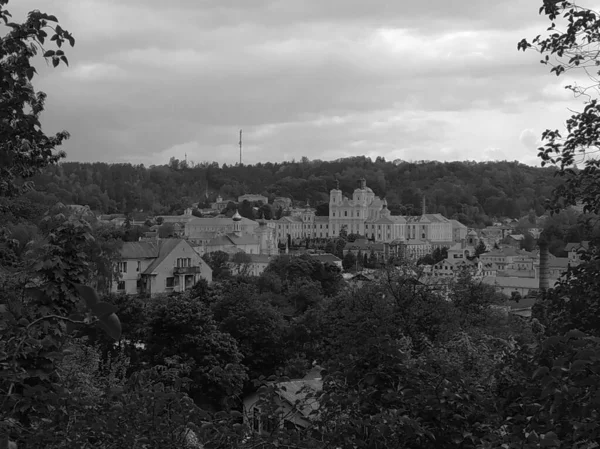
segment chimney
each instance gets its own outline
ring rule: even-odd
[[[548,244],[545,239],[540,239],[539,244],[540,249],[539,288],[541,292],[546,291],[549,287],[549,281],[548,258],[549,260]]]

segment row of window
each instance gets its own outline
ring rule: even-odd
[[[129,263],[125,261],[123,262],[118,262],[118,272],[121,273],[127,273],[128,264]],[[138,261],[133,263],[137,264],[136,265],[136,272],[139,272],[141,269],[141,261]]]

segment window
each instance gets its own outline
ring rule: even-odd
[[[137,261],[137,266],[136,270],[137,272],[141,271],[141,261]]]
[[[169,288],[173,288],[175,283],[175,278],[173,277],[167,277],[166,280],[166,287]]]
[[[125,281],[119,281],[117,285],[117,290],[120,291],[124,291],[125,289]]]
[[[136,283],[136,287],[137,289],[141,289],[142,287],[142,283],[141,279],[138,279]]]
[[[348,216],[348,215],[347,211],[344,211],[344,216]]]
[[[191,258],[178,258],[177,261],[177,267],[190,267],[191,265]]]
[[[126,273],[127,271],[127,262],[119,262],[118,265],[118,269],[120,273]]]

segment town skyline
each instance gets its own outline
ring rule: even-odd
[[[357,155],[407,160],[514,160],[538,166],[537,148],[541,134],[546,128],[561,128],[571,109],[579,110],[581,106],[564,87],[577,79],[568,74],[558,78],[550,74],[535,52],[517,52],[517,43],[523,38],[531,38],[547,27],[536,6],[525,0],[512,0],[498,4],[491,2],[424,2],[411,5],[351,2],[290,2],[274,4],[265,1],[248,4],[235,0],[216,5],[180,0],[162,9],[157,1],[112,2],[57,0],[46,2],[40,9],[52,11],[77,40],[69,55],[70,67],[50,68],[38,63],[38,87],[49,95],[42,121],[46,133],[67,129],[72,138],[63,145],[68,161],[165,164],[172,158],[233,164],[239,161],[239,129],[244,129],[243,162],[249,164],[302,158],[330,160]],[[20,20],[29,10],[41,7],[33,0],[24,0],[13,5],[14,20]]]

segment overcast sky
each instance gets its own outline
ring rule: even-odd
[[[238,133],[243,128],[244,163],[310,158],[327,160],[358,155],[408,160],[516,160],[537,165],[536,142],[544,129],[562,127],[570,108],[581,107],[563,87],[571,82],[568,76],[557,78],[539,63],[539,54],[517,52],[517,41],[542,33],[548,24],[537,13],[542,0],[422,0],[409,2],[388,0],[12,0],[8,6],[15,19],[22,19],[28,10],[39,9],[57,16],[62,26],[73,33],[77,45],[68,51],[70,66],[52,70],[38,60],[40,75],[34,85],[49,94],[42,122],[47,133],[65,129],[73,136],[64,146],[70,160],[164,164],[172,156],[197,162],[235,163],[239,160]]]

